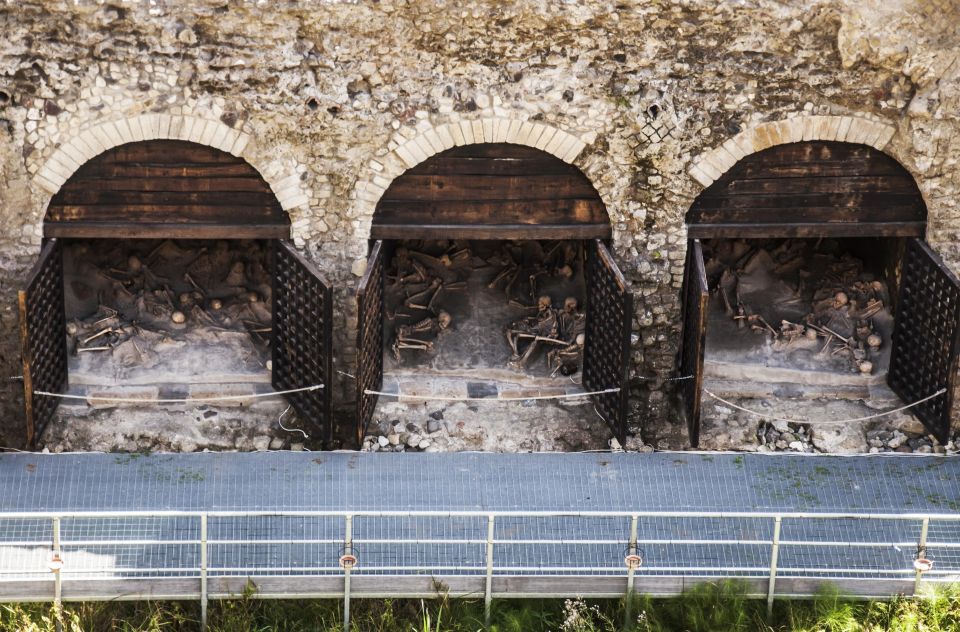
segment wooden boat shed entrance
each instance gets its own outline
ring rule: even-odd
[[[371,232],[371,246],[366,272],[357,289],[358,309],[357,440],[361,442],[378,400],[368,392],[380,390],[383,381],[384,303],[385,264],[390,260],[393,244],[399,240],[580,240],[586,247],[586,339],[583,364],[583,386],[587,391],[620,390],[593,396],[598,411],[621,442],[627,433],[627,379],[629,368],[632,297],[608,247],[612,232],[605,206],[588,178],[579,169],[545,152],[530,147],[504,143],[483,143],[452,148],[437,154],[397,177],[384,193],[375,210]]]
[[[43,221],[44,245],[19,299],[28,444],[33,445],[55,413],[60,400],[38,392],[64,393],[68,386],[63,257],[64,241],[79,239],[146,239],[221,240],[254,239],[269,243],[272,304],[270,343],[272,388],[280,391],[328,383],[331,369],[331,334],[332,312],[330,287],[314,266],[295,251],[289,241],[291,223],[266,181],[243,159],[210,147],[180,140],[154,140],[124,144],[106,151],[81,166],[52,198]],[[304,421],[315,426],[325,441],[331,439],[330,388],[293,393],[287,397]]]
[[[948,439],[960,347],[960,281],[925,242],[927,208],[912,176],[894,159],[870,146],[838,142],[812,141],[779,145],[745,157],[698,196],[686,216],[689,238],[684,290],[683,337],[679,360],[681,375],[696,376],[682,383],[681,407],[686,417],[692,445],[698,445],[707,305],[709,294],[700,239],[718,238],[790,238],[869,237],[896,241],[895,255],[888,278],[894,296],[895,320],[887,381],[892,390],[908,405],[945,389],[945,393],[910,410],[944,444]]]

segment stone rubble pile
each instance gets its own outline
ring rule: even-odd
[[[870,454],[895,452],[899,453],[944,454],[956,452],[956,445],[951,439],[946,446],[940,445],[932,436],[913,433],[906,433],[896,429],[873,429],[866,433]]]
[[[604,422],[594,414],[591,406],[532,401],[519,403],[490,401],[482,404],[455,402],[440,408],[435,405],[390,402],[380,405],[382,416],[372,422],[360,450],[368,452],[439,452],[480,451],[505,453],[522,452],[567,452],[619,450],[619,446],[609,443],[610,433]],[[628,437],[626,448],[630,451],[649,450],[638,437]],[[518,423],[518,414],[535,421]]]
[[[376,427],[372,428],[375,432],[366,436],[363,443],[362,451],[369,452],[405,452],[409,451],[424,452],[442,452],[447,443],[442,411],[434,411],[428,420],[421,423],[408,422],[404,423],[399,419],[379,422]]]
[[[771,422],[760,422],[757,431],[757,437],[759,444],[758,451],[784,451],[812,453],[817,451],[812,444],[813,435],[810,426],[805,424],[790,423],[785,421],[776,420]]]

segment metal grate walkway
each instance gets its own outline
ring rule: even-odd
[[[240,593],[251,579],[262,595],[343,597],[349,586],[354,596],[411,596],[436,594],[439,585],[454,595],[516,596],[547,595],[617,596],[629,590],[673,595],[696,581],[720,577],[744,578],[756,595],[809,595],[822,580],[833,581],[851,593],[875,596],[914,592],[923,581],[946,582],[960,579],[960,457],[850,457],[676,453],[632,454],[390,454],[265,452],[164,455],[78,454],[74,455],[4,454],[0,463],[0,599],[206,598]],[[920,578],[913,560],[927,556],[935,567]],[[346,583],[342,554],[358,558]],[[50,557],[63,560],[63,569],[51,574]],[[640,556],[636,566],[627,568],[630,555]]]

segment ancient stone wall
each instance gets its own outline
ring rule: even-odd
[[[351,372],[354,284],[363,270],[372,211],[381,192],[401,171],[454,143],[508,141],[538,146],[579,166],[593,181],[612,217],[616,255],[636,294],[634,375],[645,378],[634,387],[634,418],[670,415],[668,377],[674,372],[686,232],[682,217],[697,193],[737,156],[773,143],[824,135],[881,146],[915,175],[929,207],[929,239],[955,269],[960,269],[960,72],[953,0],[661,1],[480,1],[280,2],[269,1],[122,2],[6,0],[0,11],[0,223],[0,446],[22,441],[19,384],[7,378],[20,374],[15,291],[39,250],[43,214],[53,192],[87,158],[115,144],[143,138],[182,138],[210,144],[244,157],[263,174],[292,218],[294,239],[336,286],[338,369]],[[353,385],[345,380],[336,391],[339,402],[347,401]]]

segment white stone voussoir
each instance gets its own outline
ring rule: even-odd
[[[865,144],[881,150],[889,143],[897,130],[893,125],[861,116],[799,116],[779,121],[761,123],[747,129],[694,159],[688,170],[688,174],[704,187],[709,186],[745,156],[776,145],[794,142],[815,140],[836,141]],[[541,138],[537,146],[547,143]]]
[[[250,132],[240,129],[235,129],[216,119],[193,115],[144,113],[133,117],[101,122],[84,128],[73,137],[62,142],[38,169],[33,177],[35,185],[54,195],[82,165],[96,156],[116,146],[133,142],[163,139],[177,139],[210,146],[244,159],[260,172],[277,196],[284,210],[309,206],[309,197],[298,174],[292,171],[267,172],[259,167],[256,158],[248,155],[252,148]]]

